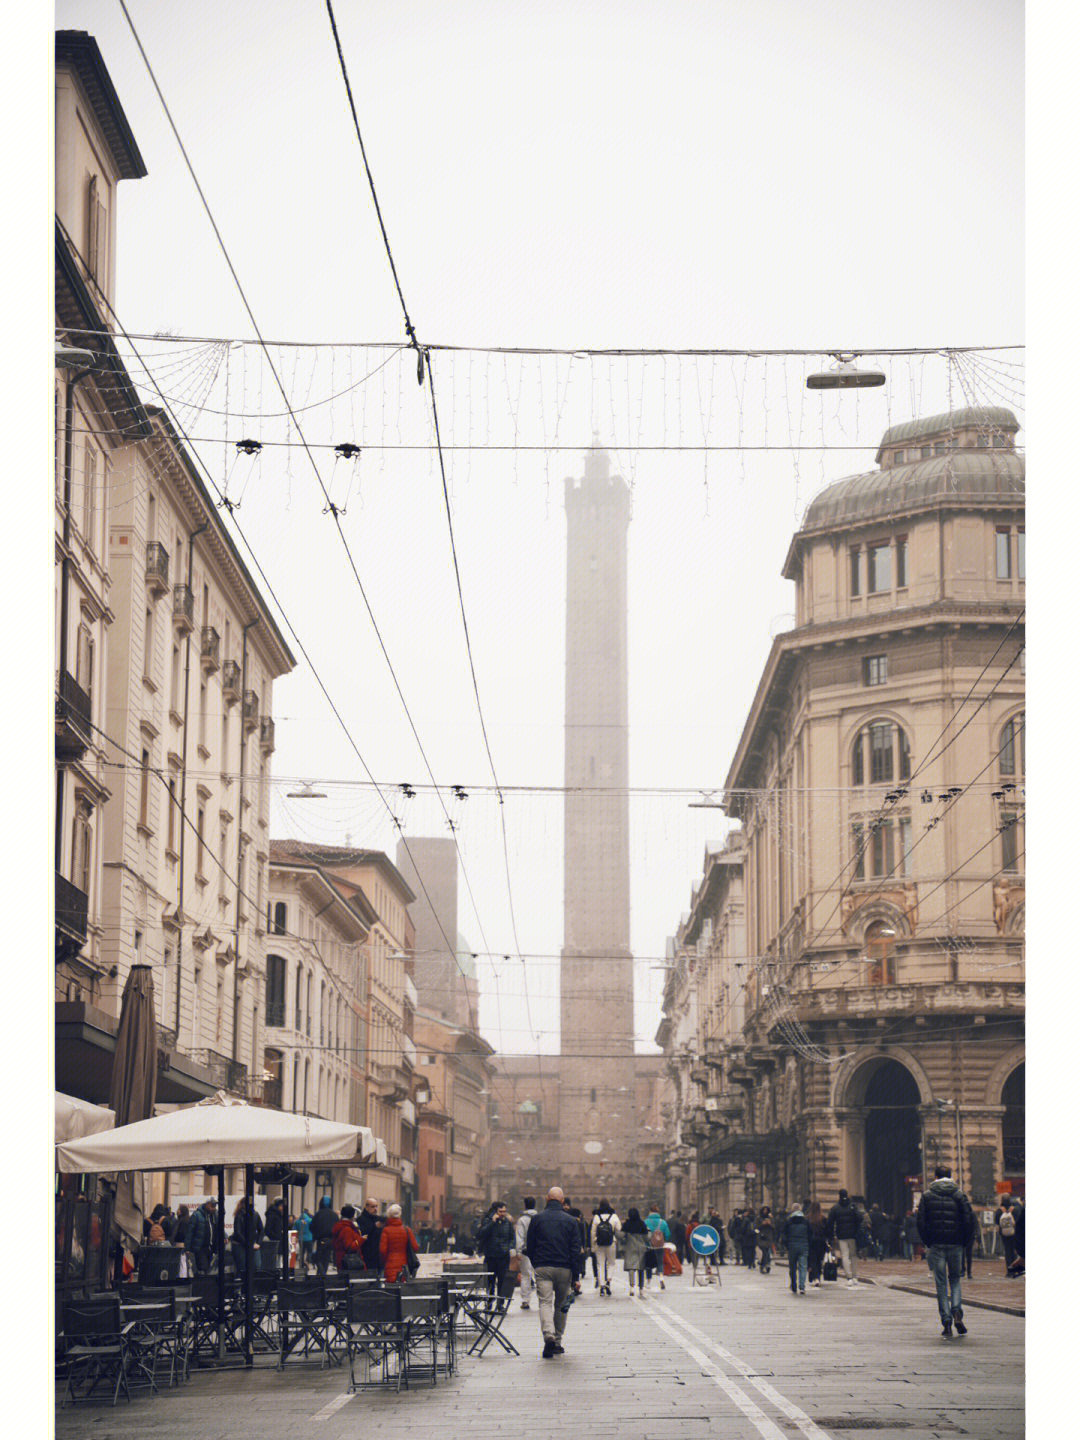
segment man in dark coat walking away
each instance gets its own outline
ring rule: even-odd
[[[563,1209],[564,1196],[561,1187],[554,1186],[548,1191],[546,1207],[531,1220],[526,1238],[526,1252],[533,1266],[537,1287],[541,1327],[544,1340],[543,1359],[549,1359],[564,1353],[563,1341],[572,1297],[580,1293],[580,1277],[585,1272],[580,1229],[577,1221]]]
[[[916,1216],[918,1231],[927,1251],[928,1265],[934,1276],[943,1337],[951,1337],[954,1324],[958,1335],[965,1335],[967,1328],[963,1321],[961,1286],[964,1251],[976,1224],[970,1201],[951,1177],[949,1166],[939,1165],[935,1171],[935,1179],[921,1198]]]
[[[857,1270],[857,1236],[866,1217],[864,1212],[850,1199],[847,1190],[840,1189],[838,1201],[828,1213],[826,1225],[828,1242],[838,1253],[841,1265],[847,1275],[847,1287],[858,1291]]]
[[[333,1255],[332,1232],[339,1219],[337,1212],[333,1209],[331,1197],[325,1194],[321,1199],[316,1213],[311,1222],[312,1239],[315,1247],[315,1257],[316,1271],[319,1276],[325,1277]]]
[[[791,1293],[805,1294],[811,1238],[811,1228],[802,1206],[796,1204],[783,1222],[781,1235],[787,1254]]]

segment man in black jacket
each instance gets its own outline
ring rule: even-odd
[[[826,1231],[829,1244],[838,1253],[841,1265],[847,1275],[847,1287],[858,1291],[857,1270],[857,1236],[865,1215],[850,1199],[846,1190],[840,1189],[837,1204],[832,1207],[827,1217]]]
[[[975,1220],[969,1200],[952,1179],[948,1166],[939,1165],[935,1171],[935,1178],[920,1200],[916,1216],[919,1235],[927,1249],[928,1264],[934,1276],[943,1336],[951,1336],[954,1324],[958,1335],[966,1334],[962,1308],[961,1279],[965,1246],[974,1232]]]
[[[809,1223],[800,1204],[795,1204],[781,1226],[781,1238],[788,1256],[789,1279],[792,1293],[805,1294],[807,1277],[811,1233]]]
[[[311,1223],[312,1238],[315,1248],[316,1271],[319,1276],[325,1277],[330,1263],[333,1257],[332,1232],[339,1219],[337,1212],[333,1209],[331,1196],[323,1195]]]
[[[544,1340],[543,1359],[564,1353],[563,1341],[572,1294],[580,1294],[580,1276],[585,1272],[579,1223],[563,1208],[564,1196],[561,1187],[554,1186],[548,1191],[546,1207],[530,1221],[526,1238],[525,1251],[533,1266],[537,1287],[541,1327]]]
[[[489,1208],[477,1233],[477,1244],[489,1272],[488,1289],[491,1294],[502,1295],[506,1290],[509,1264],[515,1241],[513,1223],[508,1219],[506,1203],[495,1201]]]

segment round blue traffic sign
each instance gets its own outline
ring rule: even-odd
[[[695,1253],[701,1256],[710,1256],[719,1248],[720,1240],[718,1233],[712,1226],[703,1224],[695,1227],[690,1236],[690,1244]]]

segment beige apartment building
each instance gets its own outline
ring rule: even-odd
[[[829,1200],[839,1186],[902,1214],[937,1159],[945,1160],[974,1201],[991,1200],[999,1182],[1024,1187],[1024,472],[1011,411],[987,406],[894,426],[882,439],[875,471],[833,483],[812,502],[790,546],[783,573],[796,585],[796,627],[775,639],[727,780],[724,808],[743,823],[746,961],[741,1035],[722,1055],[718,1097],[738,1123],[709,1151],[747,1171],[746,1199],[784,1205],[807,1194]]]
[[[57,34],[57,306],[62,338],[100,354],[68,402],[58,440],[58,559],[58,758],[64,759],[57,791],[58,876],[58,937],[75,907],[85,906],[85,936],[67,932],[57,952],[57,1086],[94,1101],[107,1098],[120,997],[132,965],[152,967],[160,1051],[158,1096],[165,1104],[192,1100],[221,1087],[246,1097],[262,1070],[263,938],[268,847],[269,757],[273,749],[272,684],[295,663],[181,440],[163,411],[140,403],[111,340],[116,182],[144,170],[94,40],[79,32]],[[74,753],[82,721],[89,721],[91,748],[80,757]]]

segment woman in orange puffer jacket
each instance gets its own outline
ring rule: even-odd
[[[384,1280],[388,1283],[394,1283],[400,1278],[408,1279],[408,1257],[410,1250],[415,1255],[419,1250],[414,1232],[402,1222],[400,1205],[394,1204],[388,1208],[386,1221],[381,1234],[379,1244],[384,1270]]]

